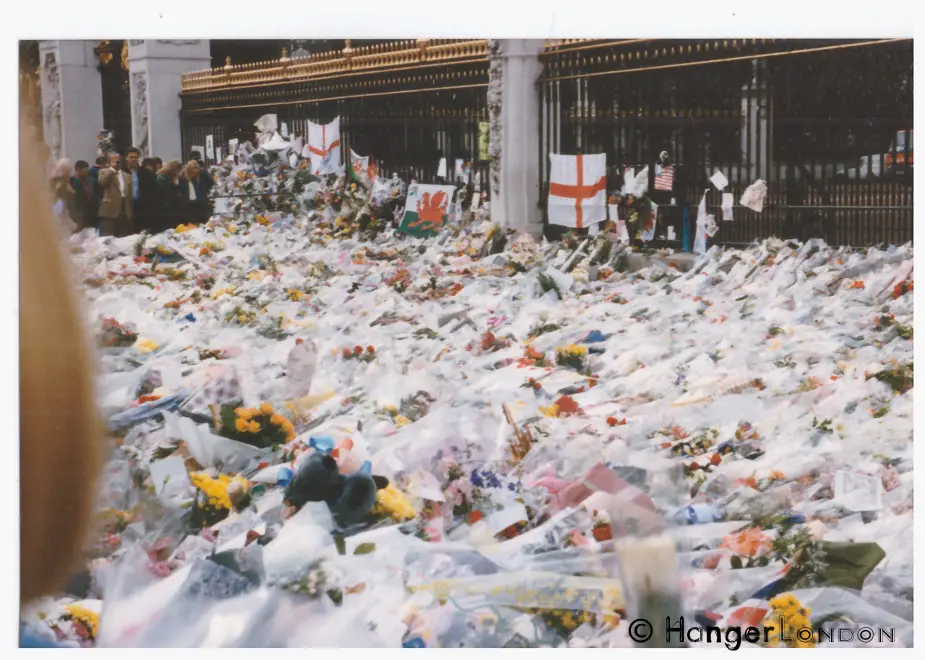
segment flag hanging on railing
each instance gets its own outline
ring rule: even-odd
[[[551,224],[577,228],[581,228],[606,220],[606,154],[578,155],[568,155],[550,154],[551,165],[548,204],[548,217]]]
[[[308,137],[307,144],[302,156],[310,158],[312,172],[316,174],[326,174],[335,172],[340,163],[340,118],[338,117],[328,124],[316,124],[310,121],[308,123]]]
[[[363,157],[360,156],[350,149],[350,165],[354,176],[357,181],[368,178],[369,156]]]
[[[657,166],[654,184],[655,190],[672,192],[674,183],[674,166]]]

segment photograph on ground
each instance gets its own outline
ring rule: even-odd
[[[21,646],[74,647],[717,648],[913,646],[913,41],[909,39],[416,39],[405,40],[45,40],[20,42],[21,166]]]

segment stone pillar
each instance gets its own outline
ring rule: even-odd
[[[129,40],[129,55],[130,93],[132,111],[132,145],[139,148],[144,156],[157,156],[166,161],[175,159],[184,161],[187,154],[182,154],[181,139],[180,110],[181,75],[186,72],[204,69],[211,67],[209,40]]]
[[[96,156],[96,136],[103,127],[102,92],[100,74],[96,67],[97,61],[93,51],[95,42],[82,40],[39,41],[41,69],[41,92],[44,135],[53,159],[68,158],[74,162],[81,159],[93,164]]]
[[[492,125],[490,151],[492,158],[491,190],[492,194],[491,212],[493,220],[504,226],[537,236],[542,235],[542,215],[538,203],[540,199],[540,162],[539,145],[540,133],[539,110],[539,93],[535,83],[542,72],[539,56],[544,46],[544,40],[504,39],[490,42],[490,74],[488,102]]]

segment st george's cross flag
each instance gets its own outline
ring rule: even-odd
[[[582,228],[606,220],[606,154],[578,155],[568,155],[550,154],[551,165],[548,204],[549,223],[576,228]]]
[[[316,174],[325,174],[334,172],[340,163],[340,118],[338,117],[328,124],[318,124],[308,121],[308,139],[303,155],[311,159],[311,171]]]

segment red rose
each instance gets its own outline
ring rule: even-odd
[[[477,510],[472,510],[468,515],[468,520],[469,524],[474,524],[481,520],[482,520],[483,516],[482,512]]]
[[[594,537],[597,541],[602,542],[612,540],[612,530],[610,524],[603,524],[594,528],[592,531]]]

